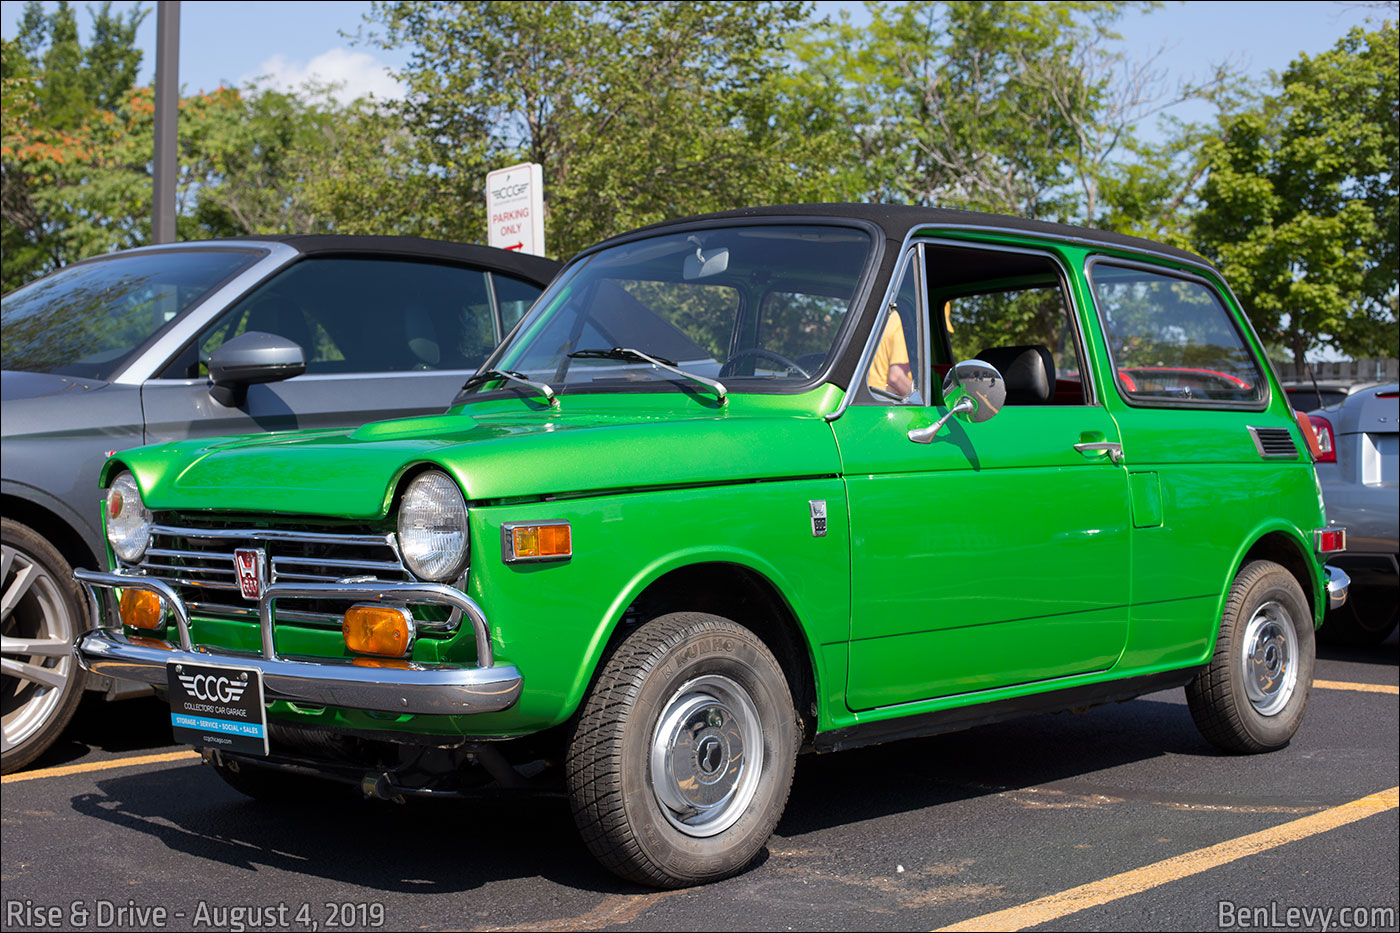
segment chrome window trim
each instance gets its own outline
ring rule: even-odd
[[[109,381],[114,384],[139,386],[154,378],[186,343],[195,337],[199,331],[254,286],[289,264],[301,255],[300,251],[286,244],[268,241],[251,241],[229,240],[215,244],[196,241],[175,246],[186,250],[225,249],[257,250],[266,254],[201,301],[193,308],[174,320],[170,329],[145,351],[134,357],[115,373]],[[174,251],[171,246],[144,247],[141,251]]]
[[[828,422],[833,422],[842,416],[862,384],[861,380],[868,369],[878,340],[878,320],[872,324],[863,349],[853,372],[851,382],[843,394],[834,411],[825,415],[824,419]],[[902,280],[903,267],[908,260],[909,248],[915,240],[915,228],[911,228],[906,234],[897,252],[898,258],[895,264],[896,273],[891,276],[878,308],[877,315],[883,314],[897,294],[897,289]]]
[[[1102,406],[1092,368],[1093,358],[1088,352],[1084,320],[1079,313],[1081,309],[1075,298],[1070,268],[1060,257],[1050,250],[1028,246],[984,243],[964,240],[930,237],[921,239],[921,243],[962,249],[973,248],[1039,257],[1050,260],[1060,278],[1060,288],[1066,304],[1067,318],[1074,331],[1075,346],[1081,365],[1081,391],[1085,399],[1083,406],[1059,406],[1064,407],[1089,407]],[[960,361],[949,359],[954,364]]]
[[[461,375],[464,381],[476,372],[476,369],[454,369],[450,370],[373,370],[358,372],[330,373],[307,373],[280,381],[284,383],[294,383],[328,381],[353,377],[357,380],[372,379]],[[171,386],[209,386],[209,379],[180,379],[152,378],[143,383],[152,387]]]
[[[1053,252],[1043,248],[947,238],[917,232],[925,229],[916,227],[907,234],[899,250],[901,258],[887,288],[880,308],[882,313],[894,299],[902,279],[904,264],[912,253],[917,253],[919,299],[925,307],[925,329],[924,350],[927,375],[925,405],[932,405],[931,314],[928,302],[924,247],[930,245],[967,249],[971,248],[1031,255],[1046,258],[1054,265],[1061,278],[1060,287],[1069,306],[1069,318],[1075,330],[1076,347],[1082,363],[1092,363],[1085,340],[1084,323],[1078,312],[1078,303],[1075,299],[1069,267]],[[851,386],[844,394],[834,411],[824,417],[829,423],[837,420],[852,403],[852,399],[862,384],[862,378],[869,366],[878,343],[877,334],[878,326],[872,326],[853,376]],[[1086,407],[1102,405],[1090,364],[1081,375]],[[1026,237],[1026,232],[1001,228],[940,225],[937,229],[990,230],[999,233],[1017,233]],[[1048,239],[1068,240],[1062,237],[1044,237]]]
[[[1096,254],[1085,257],[1084,274],[1091,303],[1104,339],[1105,349],[1109,357],[1111,381],[1119,397],[1126,405],[1135,408],[1264,412],[1271,407],[1273,399],[1273,385],[1277,378],[1263,344],[1239,301],[1222,277],[1217,280],[1224,289],[1217,289],[1210,279],[1203,275],[1149,263]],[[1127,395],[1117,376],[1118,368],[1094,285],[1092,268],[1098,264],[1137,269],[1160,275],[1198,283],[1218,299],[1227,293],[1239,318],[1223,300],[1221,306],[1228,322],[1240,338],[1244,349],[1252,351],[1250,355],[1262,379],[1263,394],[1258,402],[1231,403],[1217,400],[1134,400]],[[1246,338],[1246,330],[1255,343],[1252,348]],[[1207,266],[1194,264],[1208,272],[1217,274]],[[1240,328],[1238,318],[1244,321],[1245,329]]]

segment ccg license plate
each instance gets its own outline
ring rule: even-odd
[[[175,741],[235,753],[266,756],[268,752],[267,728],[261,673],[258,669],[170,661],[167,666],[171,720]]]

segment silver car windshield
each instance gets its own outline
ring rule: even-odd
[[[4,369],[65,375],[104,380],[118,370],[133,352],[195,303],[264,254],[254,250],[200,249],[194,250],[118,254],[102,260],[73,265],[9,293],[0,304],[0,359]]]
[[[640,353],[705,380],[720,380],[732,391],[765,393],[810,382],[828,364],[872,248],[872,238],[859,228],[815,225],[749,225],[706,229],[631,241],[588,256],[553,286],[509,342],[497,351],[482,369],[510,370],[560,391],[613,391],[670,384],[694,387],[695,382],[672,369],[646,362]],[[502,381],[482,380],[465,389],[462,397],[508,387]]]

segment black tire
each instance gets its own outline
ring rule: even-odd
[[[278,805],[300,805],[350,799],[350,786],[343,783],[246,763],[242,760],[220,759],[206,761],[214,772],[236,791],[262,803]]]
[[[2,620],[6,666],[0,686],[4,740],[0,768],[6,774],[29,765],[56,741],[73,717],[88,681],[71,650],[74,638],[88,627],[86,602],[72,576],[72,568],[57,549],[30,527],[5,517],[0,520],[0,538],[3,542],[3,577],[0,581],[0,592],[14,598]]]
[[[1395,629],[1400,618],[1400,609],[1395,588],[1366,587],[1358,588],[1353,583],[1347,602],[1339,609],[1329,611],[1318,634],[1319,640],[1325,643],[1353,647],[1373,647],[1385,641]]]
[[[740,872],[760,852],[780,818],[788,798],[801,734],[788,685],[779,665],[765,644],[749,630],[719,616],[687,612],[660,616],[631,633],[608,659],[571,730],[565,771],[574,817],[586,845],[604,866],[625,879],[653,887],[674,888],[710,882]]]
[[[1297,580],[1282,566],[1269,560],[1247,563],[1232,583],[1211,662],[1186,688],[1187,702],[1197,727],[1212,744],[1230,752],[1255,753],[1277,749],[1287,744],[1298,727],[1306,707],[1312,681],[1315,658],[1315,643],[1311,609]]]

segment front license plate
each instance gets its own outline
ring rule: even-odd
[[[261,673],[257,669],[197,664],[171,661],[167,666],[172,728],[177,742],[242,754],[267,756],[268,752],[267,728]]]

